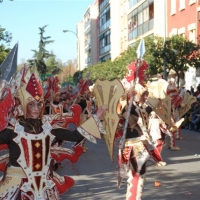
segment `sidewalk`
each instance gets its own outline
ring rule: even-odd
[[[146,179],[143,192],[143,200],[200,200],[200,133],[187,130],[181,130],[183,140],[177,141],[177,145],[182,149],[179,151],[171,151],[165,146],[162,154],[163,160],[167,162],[167,166],[163,167],[157,167],[155,166],[147,168]],[[96,145],[89,142],[87,142],[88,152],[83,154],[77,163],[73,166],[65,161],[61,164],[65,169],[59,169],[56,171],[60,174],[67,174],[75,179],[75,185],[71,188],[63,195],[61,195],[61,200],[67,200],[65,199],[76,200],[124,200],[126,191],[126,179],[119,190],[116,186],[116,179],[117,175],[115,170],[117,165],[117,147],[115,147],[115,159],[113,163],[111,163],[108,153],[108,151],[103,138],[102,140],[98,140]],[[162,185],[158,187],[153,186],[155,181],[160,181]]]

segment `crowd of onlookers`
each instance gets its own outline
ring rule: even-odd
[[[199,86],[198,84],[197,89],[195,92],[193,87],[191,87],[191,90],[187,90],[191,95],[196,96],[197,100],[195,103],[193,103],[191,108],[184,116],[185,119],[183,123],[181,128],[186,129],[197,131],[200,131],[200,84]]]

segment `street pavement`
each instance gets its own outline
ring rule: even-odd
[[[149,167],[146,174],[143,192],[143,200],[200,200],[200,132],[196,132],[182,129],[181,132],[183,140],[177,140],[177,146],[181,148],[181,151],[172,151],[168,149],[166,144],[163,150],[162,155],[164,161],[167,162],[167,166],[160,167],[154,166]],[[61,200],[71,199],[72,200],[125,200],[126,186],[126,180],[124,179],[120,189],[116,188],[117,173],[116,169],[117,165],[117,154],[118,150],[117,145],[117,140],[114,149],[114,162],[112,163],[109,156],[107,148],[105,144],[104,138],[97,141],[97,144],[93,144],[88,141],[86,143],[88,151],[79,158],[78,162],[73,165],[68,161],[64,161],[61,166],[57,171],[58,174],[62,175],[66,174],[75,179],[75,185],[64,194],[60,196]],[[161,187],[155,187],[155,181],[161,181]]]

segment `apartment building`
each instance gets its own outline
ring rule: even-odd
[[[120,1],[112,0],[100,0],[99,3],[99,62],[102,62],[106,60],[113,60],[118,56],[119,56],[122,51],[121,50],[120,44],[121,32],[121,18],[120,11],[122,10],[121,6]]]
[[[168,28],[167,36],[178,35],[182,35],[182,36],[187,38],[188,39],[192,42],[198,44],[199,36],[199,30],[198,26],[200,18],[200,12],[199,14],[200,8],[198,5],[200,1],[192,0],[168,0],[167,3],[167,10]],[[190,86],[196,87],[200,82],[200,76],[199,71],[194,68],[190,67],[188,71],[185,73],[186,89],[190,89]]]
[[[77,43],[79,44],[78,47],[78,55],[77,57],[79,69],[82,70],[88,66],[92,65],[97,63],[99,58],[99,53],[98,49],[99,43],[98,39],[99,27],[99,11],[98,0],[97,0],[91,5],[90,5],[84,14],[81,22],[77,23],[76,27],[77,31],[78,39]]]
[[[164,37],[166,32],[166,18],[165,11],[166,13],[165,1],[157,0],[95,0],[93,5],[89,6],[89,7],[85,13],[81,22],[77,24],[77,30],[80,42],[80,50],[79,54],[80,60],[81,70],[87,66],[92,65],[98,62],[102,62],[106,60],[113,60],[126,50],[129,46],[134,44],[138,40],[145,37],[153,35],[158,35]]]
[[[181,35],[187,38],[191,41],[195,43],[197,42],[197,9],[196,0],[168,0],[168,10],[167,14],[168,22],[168,31],[167,35],[169,36],[174,35]]]
[[[166,30],[166,8],[165,1],[157,0],[113,0],[107,1],[109,0],[101,1],[100,6],[102,5],[102,12],[105,12],[104,9],[109,8],[110,14],[107,14],[109,20],[107,21],[110,27],[107,26],[107,30],[103,30],[109,32],[109,36],[108,43],[108,48],[110,52],[106,52],[108,57],[104,57],[104,55],[100,56],[100,61],[102,61],[110,56],[110,59],[113,60],[120,55],[120,53],[124,52],[129,46],[134,45],[134,43],[142,38],[147,37],[153,35],[158,35],[165,38]],[[100,36],[103,34],[104,36],[104,32],[100,30]],[[102,42],[104,37],[100,37],[102,40]],[[101,9],[100,12],[101,15]],[[106,46],[103,47],[106,48]]]
[[[165,37],[166,29],[166,14],[165,16],[166,10],[165,1],[161,0],[129,0],[128,3],[128,33],[128,45],[132,45],[139,39],[151,36],[156,35],[163,37]]]

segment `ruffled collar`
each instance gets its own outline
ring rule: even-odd
[[[24,119],[26,118],[22,117],[19,120],[20,126],[21,124],[24,128],[25,132],[36,134],[37,134],[41,133],[43,129],[42,128],[42,120],[40,118],[36,119],[28,118]]]

